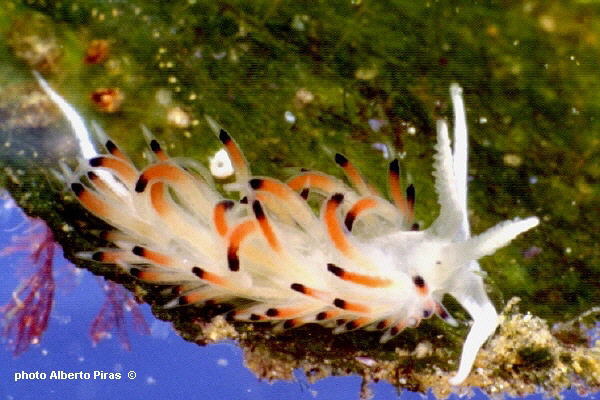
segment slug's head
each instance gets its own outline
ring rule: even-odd
[[[414,251],[406,253],[403,265],[405,265],[404,269],[411,279],[415,289],[418,294],[423,296],[428,295],[432,295],[437,298],[441,298],[448,290],[451,283],[462,266],[455,256],[454,248],[451,243],[438,240],[425,240],[414,246]]]
[[[407,236],[396,238],[397,258],[400,268],[408,274],[415,284],[417,291],[427,289],[428,293],[441,295],[449,290],[460,281],[462,274],[468,270],[470,262],[494,253],[498,249],[506,245],[519,234],[536,226],[540,222],[535,216],[524,219],[517,219],[500,223],[481,234],[462,241],[453,241],[448,238],[439,237],[426,232],[419,236]],[[400,244],[399,240],[404,242]]]

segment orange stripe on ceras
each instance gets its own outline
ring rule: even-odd
[[[424,296],[428,294],[428,288],[426,283],[422,276],[416,274],[413,278],[413,282],[419,294]]]
[[[290,285],[291,289],[298,292],[308,296],[327,301],[328,297],[328,296],[325,292],[315,289],[306,286],[300,283],[294,283]]]
[[[402,321],[391,327],[389,333],[390,331],[391,336],[395,336],[402,332],[406,326],[406,322]]]
[[[367,306],[359,303],[349,302],[345,300],[339,298],[335,298],[337,299],[334,299],[333,304],[337,307],[344,310],[361,313],[369,313],[371,309]]]
[[[106,230],[108,231],[103,231],[99,233],[99,237],[103,240],[107,241],[108,242],[113,242],[120,240],[126,240],[130,237],[125,234],[119,231],[115,230]]]
[[[107,217],[108,207],[106,203],[94,193],[88,189],[80,183],[72,183],[71,188],[79,200],[84,206],[88,210],[97,215],[103,217]]]
[[[88,171],[87,174],[88,178],[95,188],[101,192],[108,193],[112,193],[113,189],[102,180],[96,173],[92,171]]]
[[[185,294],[179,297],[178,301],[179,305],[185,305],[200,302],[204,302],[209,298],[205,293],[197,292],[193,292],[191,293]]]
[[[233,229],[231,234],[229,238],[229,244],[227,252],[228,266],[231,271],[239,271],[239,261],[238,252],[241,242],[245,238],[250,234],[256,229],[256,225],[255,221],[251,220],[250,221],[246,221],[239,224]]]
[[[113,264],[116,263],[121,260],[122,252],[120,251],[96,251],[92,256],[92,260],[104,263],[109,263]]]
[[[335,156],[335,160],[338,165],[343,168],[344,171],[351,182],[360,193],[365,194],[369,193],[370,189],[361,175],[357,168],[344,156],[338,153]]]
[[[139,246],[134,246],[132,249],[132,253],[140,257],[142,257],[156,264],[172,267],[174,266],[174,260],[170,257],[162,253],[155,251]]]
[[[152,282],[158,282],[162,281],[169,280],[169,276],[163,273],[158,272],[154,271],[143,270],[138,268],[131,268],[129,272],[133,276],[138,279],[145,281]]]
[[[377,207],[377,201],[373,198],[367,197],[359,200],[353,205],[346,215],[344,222],[345,225],[348,230],[352,230],[353,224],[356,218],[362,213],[369,209]]]
[[[375,328],[378,330],[382,330],[387,328],[391,323],[392,322],[388,319],[386,319],[378,322]]]
[[[305,308],[297,307],[276,307],[274,308],[270,308],[266,310],[265,315],[270,318],[277,319],[288,319],[293,317],[305,311]]]
[[[396,159],[391,162],[389,166],[389,170],[388,183],[391,196],[396,206],[404,215],[408,217],[408,207],[406,199],[403,192],[401,188],[399,163],[397,159]]]
[[[246,319],[254,322],[267,320],[267,318],[263,315],[252,313]]]
[[[151,180],[158,179],[174,183],[179,183],[189,178],[182,169],[172,164],[162,162],[153,165],[144,170],[140,175],[135,186],[135,190],[139,193],[144,192],[148,184]]]
[[[326,311],[323,311],[318,313],[315,317],[316,321],[321,321],[333,319],[340,315],[342,311],[336,310],[330,310]]]
[[[155,182],[151,187],[150,191],[150,195],[151,203],[153,207],[159,215],[163,216],[167,213],[169,206],[168,202],[165,198],[165,185],[161,182]]]
[[[217,203],[213,211],[213,222],[218,234],[223,237],[228,231],[228,227],[226,217],[226,211],[230,209],[234,206],[234,202],[230,200],[224,200],[218,203]]]
[[[407,186],[406,193],[407,215],[408,221],[411,222],[414,220],[414,215],[415,199],[416,195],[414,185],[410,184],[412,185]]]
[[[108,141],[104,144],[109,153],[114,156],[124,161],[129,162],[129,160],[127,156],[120,150],[112,140],[106,140]]]
[[[273,179],[265,178],[254,178],[249,181],[250,186],[254,190],[264,191],[269,193],[279,198],[284,200],[289,199],[292,192],[289,190],[290,188],[284,184]]]
[[[170,158],[168,156],[162,148],[157,140],[153,139],[150,142],[150,148],[160,161],[166,161]]]
[[[171,290],[171,294],[178,296],[184,294],[188,294],[192,292],[193,290],[195,294],[197,292],[194,290],[198,288],[198,284],[195,282],[190,280],[190,281],[172,287]],[[200,292],[204,295],[204,291],[200,291]]]
[[[330,193],[335,190],[335,182],[331,178],[317,173],[308,172],[299,175],[289,180],[287,183],[288,186],[295,191],[301,190],[305,188],[313,188],[319,190],[323,192]]]
[[[196,266],[192,267],[192,273],[202,280],[206,281],[219,286],[226,286],[228,281],[224,278],[218,275]]]
[[[237,174],[246,176],[249,174],[249,170],[241,149],[239,147],[231,137],[225,130],[221,129],[219,133],[219,138],[223,144],[230,158],[234,168]]]
[[[345,234],[338,220],[336,213],[337,209],[343,201],[344,197],[342,193],[337,193],[327,200],[324,216],[324,221],[329,235],[336,248],[342,252],[349,255],[352,247]]]
[[[388,279],[379,278],[351,272],[349,272],[335,265],[336,264],[328,263],[328,271],[329,271],[341,279],[347,281],[361,285],[369,287],[376,288],[387,287],[391,285],[392,281]]]
[[[285,329],[291,329],[299,326],[305,323],[305,322],[303,319],[299,318],[295,318],[293,319],[289,319],[284,322],[283,327]]]
[[[366,325],[372,321],[372,319],[367,317],[361,317],[350,321],[346,323],[346,329],[351,330],[357,329],[362,327]]]
[[[135,267],[130,269],[130,274],[136,278],[144,281],[151,282],[173,282],[174,275],[172,273],[159,271],[136,268]]]
[[[100,156],[90,159],[89,162],[90,166],[97,168],[97,167],[109,169],[115,172],[120,179],[125,183],[129,185],[133,185],[136,180],[138,172],[129,162],[119,158],[115,158],[107,156]]]
[[[281,245],[266,216],[260,202],[257,200],[255,200],[252,205],[255,216],[258,222],[260,228],[264,236],[272,249],[278,252],[281,251]]]

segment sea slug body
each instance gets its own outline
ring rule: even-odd
[[[398,160],[389,164],[388,179],[391,203],[367,184],[355,166],[344,155],[336,154],[335,159],[353,187],[336,178],[319,172],[305,171],[284,182],[268,177],[253,176],[240,148],[226,131],[215,127],[233,166],[236,181],[226,186],[233,198],[226,198],[214,188],[211,176],[191,162],[169,157],[157,140],[148,137],[154,160],[140,171],[108,137],[104,141],[105,153],[92,155],[75,173],[65,172],[72,191],[86,209],[115,228],[104,237],[115,246],[81,254],[84,258],[121,267],[140,280],[177,287],[177,295],[166,307],[223,302],[235,305],[228,315],[231,319],[275,324],[274,330],[288,329],[312,322],[331,327],[334,333],[363,329],[382,331],[381,342],[387,341],[408,327],[416,327],[421,320],[435,315],[452,325],[456,323],[441,303],[446,292],[453,296],[472,316],[473,324],[464,344],[458,371],[449,383],[459,384],[468,376],[479,349],[496,328],[498,316],[486,294],[477,260],[508,244],[513,238],[539,224],[536,217],[503,222],[479,235],[471,237],[466,208],[467,131],[460,87],[453,85],[451,91],[455,114],[453,153],[445,121],[438,122],[434,174],[440,212],[435,222],[425,230],[416,230],[413,223],[415,191],[412,186],[402,187]],[[36,73],[41,85],[84,136],[87,132],[69,105]],[[322,203],[317,215],[306,201],[309,197]]]

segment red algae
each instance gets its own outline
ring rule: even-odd
[[[14,239],[14,244],[2,250],[0,255],[7,255],[18,252],[29,252],[27,260],[33,268],[37,267],[29,276],[22,280],[18,287],[13,291],[11,301],[1,308],[4,314],[2,335],[7,338],[10,347],[15,356],[19,355],[27,350],[31,344],[39,343],[40,338],[47,329],[49,317],[52,310],[56,285],[53,275],[53,263],[55,252],[59,249],[59,245],[55,242],[51,231],[44,222],[38,219],[30,219],[31,226],[27,233]]]
[[[55,257],[62,252],[60,245],[56,242],[53,233],[43,220],[22,215],[16,228],[24,227],[12,237],[11,244],[0,250],[0,258],[23,253],[24,257],[19,260],[21,276],[19,283],[12,293],[10,301],[0,307],[0,335],[6,339],[9,348],[14,355],[18,356],[27,351],[31,346],[40,342],[43,334],[47,331],[51,314],[56,298],[57,283],[55,273]],[[140,334],[149,334],[149,328],[139,307],[132,294],[123,287],[114,282],[101,282],[106,300],[90,326],[90,336],[94,345],[104,339],[111,337],[111,332],[115,333],[124,349],[130,350],[131,346],[128,331],[129,325]],[[9,197],[4,200],[4,208],[14,208],[12,201]],[[128,313],[132,319],[128,325]]]
[[[123,287],[113,282],[107,281],[103,286],[106,298],[102,307],[91,324],[90,335],[94,344],[95,345],[103,339],[112,337],[110,331],[115,331],[123,348],[127,350],[131,349],[127,326],[127,313],[131,314],[131,324],[136,332],[143,334],[149,334],[149,328],[139,307],[129,292]]]

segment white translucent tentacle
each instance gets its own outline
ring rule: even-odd
[[[457,187],[453,167],[453,160],[448,133],[448,128],[445,121],[439,120],[437,123],[437,143],[435,147],[437,153],[434,157],[434,166],[435,188],[438,195],[438,201],[440,205],[440,214],[436,220],[428,230],[438,237],[452,238],[460,227],[461,221],[461,210],[457,194]]]
[[[469,374],[478,351],[486,340],[493,334],[498,322],[498,314],[486,294],[482,278],[475,273],[471,273],[467,282],[461,281],[458,287],[450,292],[467,311],[473,319],[473,324],[464,344],[459,369],[456,375],[450,380],[450,384],[460,384]],[[523,220],[506,221],[495,226],[482,234],[458,243],[453,244],[457,258],[457,264],[469,263],[469,270],[474,271],[480,270],[476,259],[491,254],[497,249],[506,245],[519,234],[532,228],[540,222],[537,217],[531,217]]]
[[[461,211],[461,221],[460,228],[456,233],[455,240],[466,240],[470,235],[470,228],[468,219],[467,204],[467,199],[468,185],[467,181],[468,175],[468,134],[466,120],[466,115],[462,93],[462,89],[457,83],[453,83],[450,88],[451,97],[453,106],[454,117],[453,140],[454,138],[453,155],[453,166],[455,178],[457,203]]]
[[[484,343],[494,332],[498,324],[498,315],[493,305],[490,301],[485,293],[482,278],[476,275],[471,275],[475,278],[471,285],[462,287],[460,291],[451,293],[469,313],[473,319],[473,323],[464,343],[459,366],[457,373],[453,377],[449,379],[449,383],[453,385],[457,385],[463,382],[469,375],[477,354]]]
[[[58,164],[60,171],[58,171],[51,169],[50,172],[58,179],[66,184],[74,181],[79,174],[72,170],[63,160],[58,160]]]
[[[214,133],[214,134],[218,135],[220,130],[222,128],[213,118],[208,115],[205,115],[205,118],[211,129]]]
[[[94,135],[98,141],[98,143],[105,144],[109,138],[107,133],[104,130],[97,122],[92,120],[90,123]]]
[[[38,83],[47,95],[61,111],[66,119],[69,123],[76,138],[78,143],[82,158],[86,160],[99,155],[93,142],[91,133],[87,128],[83,118],[65,99],[52,89],[46,80],[36,70],[32,72]],[[123,190],[123,185],[118,182],[111,174],[105,171],[98,170],[97,175],[118,194],[125,196],[128,194]],[[97,134],[101,136],[106,133],[96,124],[92,124]]]
[[[482,257],[492,254],[498,249],[505,246],[518,235],[538,225],[540,220],[536,217],[529,217],[525,219],[516,219],[502,222],[491,228],[479,235],[462,242],[455,244],[456,250],[456,254],[466,262],[472,260],[476,260]]]
[[[143,137],[144,135],[145,140],[149,147],[150,142],[155,139],[155,137],[149,128],[148,128],[143,124],[141,124],[140,127],[142,131]]]
[[[98,155],[98,154],[92,141],[90,133],[87,128],[83,119],[79,113],[55,91],[50,86],[41,75],[36,71],[32,71],[32,72],[38,83],[47,95],[61,111],[69,123],[78,141],[79,147],[84,158],[88,159]]]

